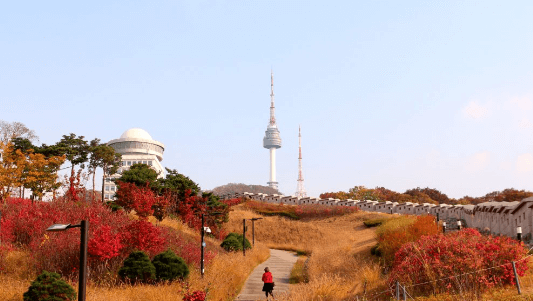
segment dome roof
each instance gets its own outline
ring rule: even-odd
[[[131,128],[124,132],[120,137],[121,138],[133,138],[149,140],[153,140],[151,136],[145,130],[138,128]]]

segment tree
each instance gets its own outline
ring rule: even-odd
[[[165,178],[158,180],[159,184],[158,187],[159,193],[167,195],[170,201],[170,212],[178,213],[181,203],[185,201],[190,195],[196,197],[200,191],[200,187],[193,181],[188,177],[182,174],[178,173],[178,170],[173,170],[166,168],[167,173]]]
[[[23,153],[28,153],[31,149],[35,152],[39,153],[39,149],[37,146],[33,145],[31,141],[29,139],[25,138],[17,137],[18,138],[13,138],[11,141],[15,150],[20,149]]]
[[[422,188],[418,187],[416,188],[407,190],[404,194],[408,194],[412,196],[418,196],[422,193],[426,195],[434,201],[440,204],[450,204],[451,202],[447,195],[443,193],[436,189],[428,188],[430,187]]]
[[[50,191],[54,191],[62,185],[57,182],[59,169],[65,160],[65,156],[52,156],[47,158],[42,154],[36,154],[31,150],[29,150],[27,155],[28,159],[23,182],[24,187],[31,189],[33,195],[37,196],[38,199],[42,199],[43,194]]]
[[[76,190],[75,192],[74,182],[76,178],[75,175],[75,169],[76,165],[80,165],[82,169],[85,167],[85,164],[88,160],[89,150],[89,146],[84,136],[77,136],[71,132],[69,135],[63,135],[63,137],[56,145],[56,149],[60,154],[65,155],[66,159],[71,163],[71,175],[69,179],[69,190],[67,194],[74,200],[78,199]]]
[[[102,187],[102,192],[104,192],[105,175],[108,175],[117,173],[120,164],[121,158],[121,154],[117,153],[112,147],[105,144],[101,144],[100,139],[96,138],[90,142],[89,147],[90,156],[89,163],[89,173],[92,174],[93,189],[92,194],[94,200],[95,192],[95,176],[97,168],[102,168],[103,172]],[[102,202],[104,201],[104,194],[102,193]]]
[[[19,150],[14,150],[12,142],[3,143],[5,142],[0,141],[0,154],[1,158],[0,167],[0,199],[5,202],[10,195],[14,188],[23,186],[23,175],[27,165],[26,156]]]
[[[117,192],[117,200],[114,202],[128,212],[134,209],[139,219],[146,219],[148,216],[153,215],[160,221],[164,218],[168,204],[168,200],[166,196],[158,196],[154,191],[149,188],[148,183],[143,187],[135,185],[134,183],[130,183],[117,181],[119,188]]]
[[[152,187],[158,186],[157,180],[158,174],[156,171],[146,164],[137,163],[139,164],[133,164],[129,169],[124,171],[121,176],[117,181],[120,181],[126,183],[132,183],[137,186],[144,187],[148,183]]]
[[[38,140],[38,138],[34,131],[29,129],[22,123],[18,122],[14,122],[10,123],[2,120],[0,120],[0,142],[6,143],[10,141],[15,138],[24,138],[33,141]]]
[[[188,177],[182,174],[178,173],[178,170],[166,168],[167,173],[165,178],[159,180],[160,186],[163,190],[168,190],[178,192],[180,197],[183,198],[187,190],[191,191],[190,195],[197,195],[201,190],[197,183],[196,183]]]

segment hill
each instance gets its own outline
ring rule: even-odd
[[[255,193],[276,194],[282,194],[277,190],[267,186],[257,185],[249,185],[241,183],[230,183],[228,184],[216,187],[212,191],[214,195],[221,196],[231,194],[249,192]]]

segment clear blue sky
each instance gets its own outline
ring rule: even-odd
[[[298,146],[298,125],[302,125],[305,186],[312,197],[327,191],[347,190],[355,185],[382,186],[401,192],[416,186],[437,188],[452,197],[475,196],[510,187],[533,190],[533,1],[190,1],[4,1],[0,6],[0,120],[22,122],[38,133],[41,143],[54,143],[70,132],[107,141],[118,137],[128,128],[140,126],[166,145],[164,165],[188,175],[205,190],[230,182],[265,185],[268,180],[269,153],[261,144],[269,117],[270,68],[274,70],[277,120],[283,143],[277,154],[277,175],[282,193],[291,194],[296,190]]]

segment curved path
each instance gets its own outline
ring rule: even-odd
[[[264,268],[268,267],[273,275],[273,279],[275,283],[274,294],[275,295],[289,290],[289,277],[293,266],[296,262],[298,257],[294,253],[280,250],[270,249],[270,255],[269,259],[257,266],[250,275],[246,281],[239,295],[235,300],[244,301],[266,300],[264,292],[262,292],[263,283],[261,279],[264,272]]]

